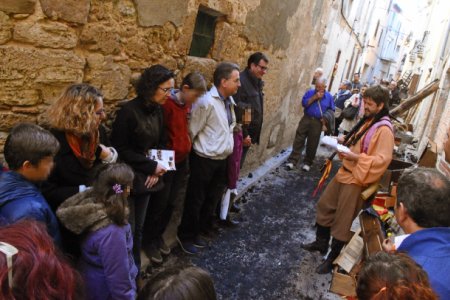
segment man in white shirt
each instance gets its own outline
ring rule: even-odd
[[[211,230],[213,222],[215,209],[226,187],[226,160],[233,150],[233,130],[236,120],[234,109],[235,103],[231,96],[235,94],[240,86],[239,66],[228,62],[218,64],[214,73],[214,85],[194,106],[191,113],[190,130],[193,147],[190,158],[191,173],[187,193],[182,221],[179,230],[179,243],[185,253],[196,254],[198,249],[207,246],[206,241],[200,237],[200,233],[205,233]]]

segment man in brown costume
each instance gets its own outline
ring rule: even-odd
[[[316,272],[320,274],[325,274],[331,272],[333,262],[339,254],[342,248],[352,238],[351,226],[352,222],[363,206],[363,201],[360,195],[363,190],[373,183],[378,182],[391,162],[394,144],[394,136],[388,113],[389,92],[386,88],[379,86],[374,86],[367,89],[363,96],[364,104],[364,117],[340,142],[346,142],[352,152],[339,152],[339,157],[342,161],[342,166],[328,185],[318,202],[317,207],[316,223],[317,227],[315,241],[301,246],[308,251],[319,251],[324,256],[328,251],[330,236],[332,237],[331,250],[325,261],[317,267]]]

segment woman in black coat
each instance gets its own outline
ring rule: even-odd
[[[86,189],[92,183],[95,167],[105,162],[115,162],[118,153],[109,145],[105,130],[101,123],[106,118],[105,114],[101,92],[93,86],[86,84],[75,84],[68,87],[61,97],[47,110],[47,124],[50,130],[60,142],[60,149],[55,158],[55,166],[47,181],[42,188],[44,196],[54,211],[65,200],[71,196]]]
[[[42,192],[54,212],[63,201],[79,192],[83,191],[92,184],[96,168],[103,163],[115,162],[118,155],[114,148],[110,147],[105,130],[101,123],[106,118],[103,106],[103,96],[99,90],[88,84],[73,84],[67,88],[60,98],[49,108],[46,114],[46,124],[59,142],[60,148],[54,159],[55,165],[47,181],[42,184]],[[75,237],[67,231],[62,230],[63,243],[65,250],[72,254],[77,255],[78,244]]]
[[[151,192],[161,189],[163,184],[160,178],[166,171],[162,165],[147,157],[149,149],[161,149],[164,144],[163,114],[161,106],[166,100],[174,86],[174,74],[166,68],[160,65],[155,65],[144,70],[136,86],[137,97],[123,105],[118,112],[114,122],[111,137],[111,142],[118,152],[121,160],[131,166],[135,175],[130,200],[130,215],[129,220],[133,233],[133,253],[136,264],[140,269],[140,253],[144,223]]]

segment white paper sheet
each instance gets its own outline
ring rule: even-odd
[[[350,152],[350,149],[347,147],[338,143],[337,138],[338,137],[332,136],[323,136],[321,140],[321,143],[326,146],[334,150],[336,150],[340,152]]]
[[[175,154],[173,150],[150,149],[147,157],[158,162],[159,163],[164,166],[164,168],[168,171],[172,171],[176,170],[175,163]]]

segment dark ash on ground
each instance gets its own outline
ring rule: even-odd
[[[313,198],[311,195],[321,175],[318,169],[324,161],[323,157],[317,159],[310,172],[302,172],[299,167],[289,172],[280,166],[261,180],[244,195],[248,202],[242,206],[243,210],[238,218],[242,222],[238,228],[224,230],[216,240],[212,242],[209,248],[203,249],[199,255],[195,257],[186,255],[176,248],[161,268],[180,264],[187,265],[193,264],[208,270],[213,278],[219,299],[341,299],[338,296],[327,292],[332,275],[317,275],[313,269],[323,260],[319,253],[308,253],[300,247],[301,243],[313,241],[315,231],[313,227],[315,215],[315,207],[318,197]],[[335,160],[331,177],[336,173],[338,164]]]

